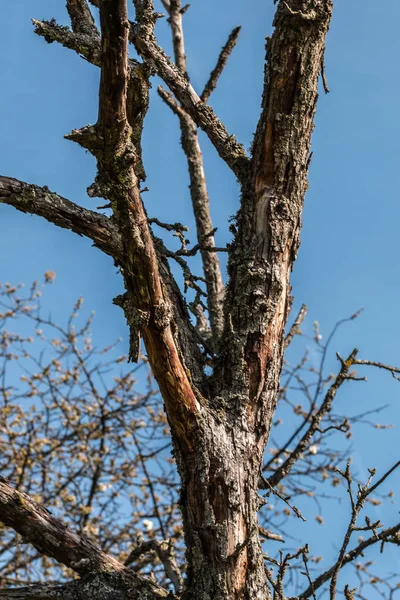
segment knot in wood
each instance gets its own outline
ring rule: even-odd
[[[154,322],[157,327],[162,330],[167,328],[171,322],[172,314],[170,304],[165,302],[159,304],[154,307]]]

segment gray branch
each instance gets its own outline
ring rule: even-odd
[[[26,183],[13,178],[0,176],[0,202],[12,206],[21,212],[33,214],[43,217],[48,221],[60,227],[71,230],[80,235],[84,235],[92,240],[95,246],[118,261],[122,256],[122,247],[119,232],[111,220],[105,216],[82,207],[52,192],[48,188]]]
[[[85,30],[72,31],[69,27],[59,25],[55,20],[43,21],[32,19],[34,27],[34,32],[45,39],[48,43],[57,42],[65,47],[73,50],[92,64],[96,66],[100,66],[101,54],[100,35],[93,32],[89,33]]]

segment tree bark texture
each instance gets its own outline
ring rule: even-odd
[[[64,199],[39,188],[2,177],[0,181],[0,200],[90,237],[98,247],[114,257],[123,275],[126,293],[115,301],[123,307],[130,330],[131,359],[137,359],[141,335],[164,401],[182,485],[181,502],[187,552],[187,577],[182,597],[186,600],[268,600],[270,596],[258,533],[257,514],[261,501],[258,495],[260,470],[275,408],[284,348],[284,330],[291,302],[289,276],[298,251],[302,215],[319,78],[332,8],[331,0],[281,0],[278,5],[272,38],[268,38],[262,109],[250,158],[192,87],[187,76],[179,2],[164,0],[172,19],[176,66],[159,47],[153,33],[155,18],[151,0],[135,0],[136,24],[128,21],[127,0],[104,0],[95,4],[100,7],[101,45],[85,1],[68,1],[73,28],[71,35],[86,36],[82,55],[101,67],[98,124],[74,131],[67,137],[88,149],[97,158],[98,174],[89,194],[109,199],[114,212],[111,219],[86,211]],[[139,186],[144,177],[139,138],[148,104],[149,76],[155,70],[174,95],[182,127],[182,141],[189,163],[191,182],[200,194],[192,196],[199,235],[205,235],[211,223],[196,127],[202,128],[241,183],[241,203],[236,222],[236,231],[229,258],[229,279],[222,307],[222,284],[218,263],[204,250],[204,267],[209,289],[211,326],[220,338],[219,351],[213,355],[213,374],[207,376],[200,343],[161,247],[150,229]],[[78,42],[50,24],[35,22],[36,32],[76,49]],[[128,58],[128,38],[133,40],[143,63],[139,65]],[[143,585],[143,595],[132,593],[131,598],[162,597],[163,592]],[[96,594],[92,585],[91,598],[128,598],[125,591]],[[35,598],[70,598],[67,593],[49,590],[48,595],[25,596]],[[47,545],[45,551],[57,558],[56,550]],[[0,518],[14,527],[12,520],[0,512]],[[130,574],[120,576],[129,588]],[[83,598],[81,589],[75,598]]]

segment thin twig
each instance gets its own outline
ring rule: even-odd
[[[305,522],[306,520],[304,516],[302,514],[299,509],[289,503],[289,501],[287,497],[285,497],[281,494],[274,488],[272,486],[268,480],[262,476],[261,477],[262,482],[265,486],[266,487],[271,491],[264,496],[268,496],[270,492],[271,493],[272,493],[285,502],[290,509],[294,512],[296,516]]]
[[[300,334],[300,327],[306,316],[307,312],[307,307],[304,303],[301,307],[299,312],[285,339],[285,351],[292,341],[295,335]]]

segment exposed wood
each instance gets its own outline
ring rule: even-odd
[[[42,584],[12,589],[0,590],[0,599],[27,600],[140,600],[160,600],[164,598],[170,598],[168,592],[158,587],[151,581],[139,577],[130,570],[123,573],[108,573],[104,572],[89,574],[81,579],[62,584]]]

